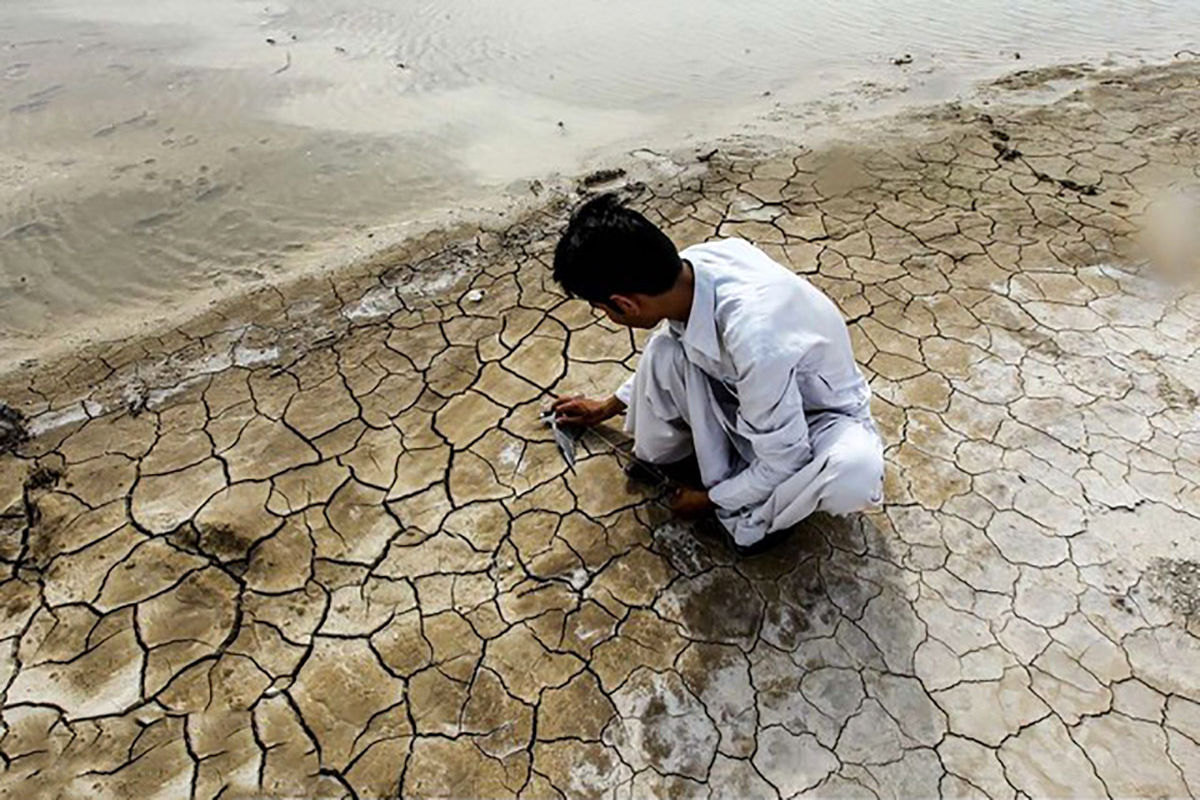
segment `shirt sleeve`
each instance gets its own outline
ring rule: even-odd
[[[634,380],[636,376],[636,372],[635,375],[631,375],[615,392],[615,397],[628,408],[632,396]]]
[[[802,396],[795,376],[796,362],[768,355],[751,358],[748,367],[738,370],[737,390],[739,406],[736,421],[737,431],[751,443],[754,458],[745,469],[710,488],[709,497],[718,507],[728,511],[735,511],[764,502],[775,488],[811,459],[812,453]]]

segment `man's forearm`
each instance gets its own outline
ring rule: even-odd
[[[615,393],[604,401],[605,405],[604,408],[607,419],[616,416],[622,413],[626,410],[627,406]]]

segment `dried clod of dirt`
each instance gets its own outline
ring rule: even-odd
[[[0,403],[0,453],[10,452],[29,438],[25,415],[19,410],[11,407],[4,403]]]
[[[597,170],[583,177],[582,182],[583,186],[589,188],[616,180],[625,176],[625,170],[620,168],[614,168],[612,169],[603,169]]]
[[[63,474],[60,470],[49,467],[40,467],[28,476],[24,484],[24,488],[28,491],[32,491],[46,489],[52,487],[62,478]]]
[[[1017,159],[1022,155],[1021,151],[1010,147],[1002,141],[992,142],[994,148],[997,152],[997,157],[1003,161],[1011,161]]]

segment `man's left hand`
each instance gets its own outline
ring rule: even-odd
[[[713,510],[716,506],[710,499],[707,491],[688,488],[678,488],[671,495],[669,499],[669,506],[672,512],[680,517],[689,518],[697,517]]]

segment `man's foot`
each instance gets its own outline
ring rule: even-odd
[[[629,480],[639,483],[655,486],[665,483],[665,477],[655,466],[643,461],[631,458],[624,468],[624,472]]]
[[[698,463],[692,455],[680,461],[663,464],[654,464],[631,456],[624,469],[625,473],[631,480],[649,484],[669,484],[693,488],[704,488],[700,476]]]

